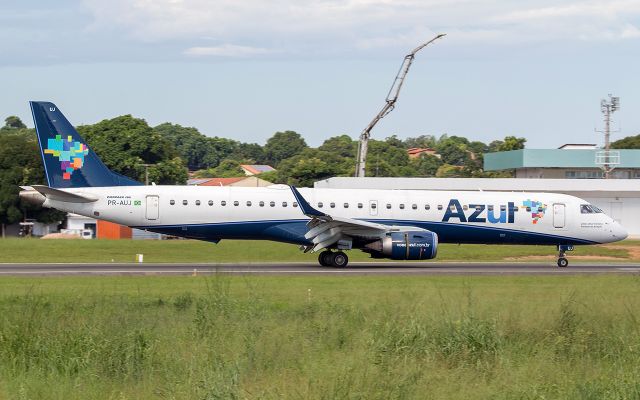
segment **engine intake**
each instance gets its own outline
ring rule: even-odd
[[[417,260],[432,259],[436,257],[437,253],[438,237],[436,233],[429,231],[409,231],[405,232],[392,232],[382,239],[378,241],[371,243],[365,246],[375,255],[385,257],[396,260]]]

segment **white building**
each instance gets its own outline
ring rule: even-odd
[[[467,191],[480,190],[484,191],[523,192],[550,192],[567,194],[579,197],[599,207],[607,214],[619,222],[628,230],[630,237],[640,238],[640,180],[632,179],[587,180],[575,179],[527,179],[505,178],[363,178],[338,177],[316,182],[314,188],[389,189]]]

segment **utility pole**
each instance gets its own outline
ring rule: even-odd
[[[154,166],[156,164],[150,164],[142,163],[137,165],[144,166],[145,168],[145,185],[149,186],[149,178],[148,169],[150,166]]]
[[[605,134],[604,152],[598,152],[596,156],[596,163],[601,165],[604,172],[604,179],[610,179],[612,170],[620,163],[619,152],[611,152],[610,147],[610,138],[611,114],[620,109],[620,99],[609,94],[609,99],[601,99],[601,111],[604,117],[604,131],[597,131]]]
[[[379,121],[393,110],[406,76],[413,61],[416,53],[436,40],[447,34],[439,34],[429,41],[418,46],[405,56],[403,61],[385,100],[385,104],[380,111],[363,131],[360,136],[360,140],[358,150],[355,177],[365,177],[366,160],[368,149],[368,141],[370,137],[370,132]]]

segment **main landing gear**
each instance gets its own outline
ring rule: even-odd
[[[345,253],[341,251],[335,252],[328,251],[324,251],[319,254],[318,261],[323,266],[329,266],[343,268],[347,266],[348,262],[348,257]]]
[[[573,245],[558,245],[558,256],[557,265],[562,268],[567,267],[569,264],[568,260],[565,256],[565,252],[568,251],[573,251],[574,249]]]

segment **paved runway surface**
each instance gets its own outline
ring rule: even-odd
[[[504,263],[410,263],[354,262],[344,269],[321,267],[313,263],[274,263],[252,264],[240,263],[230,264],[113,264],[0,264],[0,275],[36,276],[47,275],[150,275],[163,274],[184,275],[216,273],[278,275],[426,275],[449,274],[453,275],[470,274],[488,274],[492,275],[511,274],[591,274],[614,273],[640,273],[640,264],[585,264],[573,263],[569,268],[559,268],[550,263],[526,264]]]

